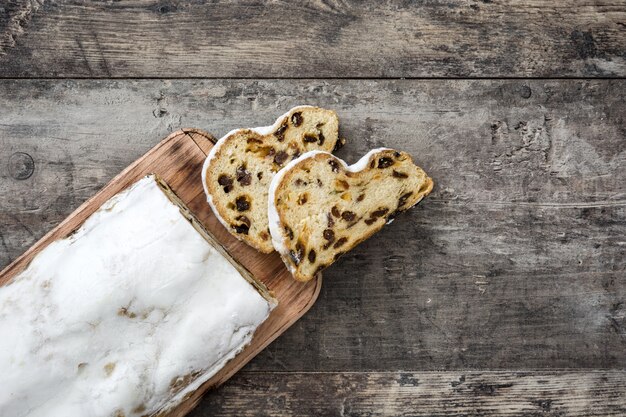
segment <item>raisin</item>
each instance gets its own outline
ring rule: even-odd
[[[291,117],[291,121],[293,125],[293,126],[297,127],[301,125],[303,121],[303,118],[301,112],[295,112]]]
[[[348,211],[344,211],[341,216],[343,220],[351,222],[352,221],[355,219],[356,215],[354,212]]]
[[[309,133],[308,133],[304,135],[304,137],[303,141],[306,143],[313,143],[318,141],[318,137],[316,135]]]
[[[301,241],[298,241],[296,245],[296,255],[299,261],[303,259],[305,251],[304,245],[303,245]]]
[[[293,231],[289,226],[285,226],[284,229],[286,233],[290,240],[292,240],[294,237]]]
[[[288,156],[288,154],[284,151],[279,151],[274,157],[274,162],[279,165],[281,165],[287,160]]]
[[[390,209],[386,208],[381,208],[375,211],[370,214],[370,217],[375,218],[381,217],[388,213]]]
[[[394,157],[399,158],[401,155],[401,153],[397,151],[394,151]]]
[[[344,146],[345,142],[345,138],[339,138],[335,144],[334,149],[333,147],[333,152],[335,152],[339,150]]]
[[[247,141],[248,144],[253,143],[261,144],[263,143],[262,140],[261,140],[255,138],[251,138],[247,139]]]
[[[392,158],[386,157],[380,157],[378,161],[378,168],[382,169],[385,168],[386,168],[394,164],[394,162]]]
[[[320,131],[318,135],[319,143],[320,147],[321,146],[323,145],[325,141],[325,137],[321,131]]]
[[[404,179],[408,178],[408,174],[407,174],[393,170],[392,175],[393,177],[401,179]]]
[[[374,168],[375,166],[375,162],[373,159],[370,163],[370,168]]]
[[[235,203],[237,210],[241,212],[249,210],[250,206],[250,202],[246,196],[239,196],[235,201]]]
[[[400,212],[398,209],[387,216],[386,220],[387,224],[391,223],[397,216]]]
[[[333,206],[331,210],[331,212],[334,216],[338,218],[341,217],[341,214],[337,206]]]
[[[233,179],[228,176],[229,175],[223,174],[218,177],[218,184],[222,186],[223,186],[224,191],[225,193],[229,193],[233,188]]]
[[[312,249],[309,253],[308,255],[308,259],[310,263],[314,263],[316,259],[316,254],[315,250]]]
[[[332,159],[328,162],[331,167],[333,172],[338,172],[339,170],[339,164],[334,160]]]
[[[338,260],[341,256],[345,254],[345,252],[340,252],[336,253],[334,257],[334,261]]]
[[[305,204],[308,200],[308,193],[303,193],[303,194],[299,196],[298,200],[298,204],[301,205]]]
[[[260,233],[260,236],[262,240],[267,241],[269,238],[270,237],[268,233],[264,231]]]
[[[286,118],[281,125],[274,133],[274,134],[279,142],[282,142],[284,139],[285,131],[286,131],[288,127],[288,126]]]
[[[263,176],[263,172],[258,172],[257,175],[258,180],[261,180]]]
[[[301,153],[299,150],[295,152],[292,157],[292,160],[297,158],[302,155],[301,154]]]
[[[251,223],[248,217],[244,215],[241,215],[237,217],[234,219],[248,226],[248,228],[251,224]]]
[[[328,227],[330,228],[334,226],[334,220],[331,214],[332,213],[327,213],[327,217]]]
[[[247,235],[249,231],[249,226],[245,224],[240,224],[242,225],[231,225],[231,227],[237,232],[235,233],[245,234]]]
[[[363,200],[365,196],[365,194],[361,194],[357,197],[357,201],[359,202]]]
[[[304,183],[302,179],[298,178],[294,181],[294,184],[297,186],[302,186]]]
[[[322,187],[323,185],[322,181],[321,181],[318,177],[317,182],[318,187]]]
[[[327,241],[332,242],[335,240],[335,234],[333,230],[331,229],[325,229],[323,232],[323,236]]]
[[[390,209],[382,207],[375,211],[370,214],[370,218],[365,220],[364,222],[368,225],[370,225],[374,223],[377,219],[383,216],[389,212],[389,210]]]
[[[343,237],[338,240],[337,240],[333,246],[333,248],[337,249],[347,242],[348,239],[345,237]]]
[[[398,207],[399,208],[403,207],[406,203],[407,199],[412,195],[412,192],[409,192],[404,194],[399,198]]]
[[[336,185],[346,190],[350,188],[350,186],[347,181],[343,180],[336,180]]]
[[[240,165],[236,170],[236,178],[239,183],[243,186],[246,186],[251,184],[251,173],[246,169],[245,165]]]

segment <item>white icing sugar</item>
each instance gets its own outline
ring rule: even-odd
[[[108,201],[70,237],[51,243],[37,255],[26,269],[0,290],[0,415],[4,417],[135,416],[150,414],[173,405],[212,376],[249,343],[255,330],[268,316],[274,304],[263,298],[232,264],[198,233],[151,177],[146,177]],[[198,376],[191,384],[182,378],[193,373]],[[183,389],[173,394],[172,384]]]
[[[209,192],[206,180],[206,174],[210,166],[211,162],[216,156],[219,150],[226,142],[229,137],[240,131],[251,130],[261,135],[266,135],[276,130],[280,125],[283,118],[287,116],[292,112],[303,109],[314,108],[314,106],[306,105],[300,105],[291,109],[276,119],[273,125],[253,128],[242,128],[234,129],[230,131],[216,142],[207,156],[202,169],[202,178],[203,186],[207,200],[214,214],[220,222],[227,230],[232,229],[230,225],[219,213],[213,201],[213,197]],[[241,235],[233,234],[237,239],[242,240]]]

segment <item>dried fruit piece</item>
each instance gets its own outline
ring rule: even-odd
[[[349,183],[347,181],[339,179],[338,178],[335,182],[335,186],[338,188],[345,190],[349,189],[350,187]]]
[[[399,198],[398,207],[399,208],[403,207],[406,203],[407,199],[414,193],[410,192],[409,192],[404,194]]]
[[[235,218],[235,219],[240,222],[248,226],[248,228],[251,224],[251,223],[248,217],[244,215],[241,215]]]
[[[309,133],[308,133],[304,135],[303,141],[306,143],[314,143],[318,141],[318,137],[316,135]]]
[[[249,225],[243,224],[239,224],[241,225],[234,225],[230,226],[235,230],[235,232],[239,234],[243,234],[247,235],[249,231]]]
[[[308,254],[308,259],[310,263],[314,263],[316,259],[316,253],[314,249],[311,249]]]
[[[251,184],[251,173],[246,169],[245,165],[240,165],[236,170],[236,178],[239,183],[243,186],[247,186]]]
[[[403,173],[395,170],[393,170],[392,175],[393,177],[401,179],[405,179],[408,178],[408,174]]]
[[[300,112],[294,112],[291,117],[291,121],[294,127],[297,127],[301,125],[303,121],[302,113]]]
[[[378,161],[378,168],[382,169],[393,165],[394,164],[394,160],[392,158],[386,157],[380,157]]]
[[[250,202],[248,197],[244,195],[237,197],[235,201],[235,204],[237,211],[241,212],[246,211],[250,209]]]
[[[333,172],[338,172],[339,170],[339,165],[335,160],[331,159],[328,162],[331,167]]]
[[[337,141],[333,150],[333,153],[341,149],[344,145],[346,141],[345,138],[339,138]]]
[[[325,138],[322,132],[320,131],[318,134],[318,142],[321,147],[325,142]]]
[[[343,220],[350,222],[354,220],[356,216],[356,215],[354,212],[350,211],[344,211],[341,216]]]
[[[285,119],[279,128],[274,132],[274,136],[276,136],[277,140],[280,142],[284,141],[284,139],[285,131],[286,131],[288,127],[287,120]]]
[[[284,151],[278,151],[274,157],[274,162],[279,165],[281,165],[287,160],[289,155]]]
[[[218,184],[222,186],[225,193],[229,193],[233,188],[233,179],[227,175],[225,174],[221,174],[218,178]]]
[[[340,247],[346,243],[348,239],[345,237],[341,237],[343,238],[338,239],[333,246],[334,249],[336,249]]]
[[[388,208],[381,208],[371,213],[370,217],[375,217],[375,218],[384,216],[386,214],[390,211],[389,210]]]

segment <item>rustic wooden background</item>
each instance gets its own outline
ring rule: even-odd
[[[282,2],[11,0],[0,2],[0,268],[10,262],[125,167],[174,129],[199,127],[219,136],[233,128],[268,124],[294,104],[310,103],[337,109],[347,144],[339,155],[352,162],[372,147],[384,145],[408,150],[436,181],[435,191],[425,201],[327,270],[321,296],[311,311],[222,388],[208,394],[191,416],[416,416],[421,415],[626,416],[626,1],[450,0],[379,2],[324,1]]]

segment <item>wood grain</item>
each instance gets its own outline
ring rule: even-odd
[[[122,77],[288,77],[292,78],[333,77],[385,78],[391,77],[623,77],[626,73],[626,6],[623,1],[613,0],[547,2],[538,0],[434,0],[425,2],[312,0],[299,2],[211,1],[138,0],[130,2],[107,2],[92,0],[11,0],[0,8],[0,77],[80,77],[99,78]]]
[[[321,296],[310,312],[249,364],[248,371],[351,371],[584,368],[622,368],[626,362],[626,120],[626,81],[491,80],[469,81],[262,80],[30,81],[0,81],[0,246],[0,263],[7,264],[127,165],[157,143],[171,129],[190,125],[221,135],[236,127],[267,125],[293,105],[311,102],[338,110],[342,134],[349,140],[339,155],[352,162],[372,147],[384,145],[407,150],[434,179],[437,187],[422,203],[327,270]],[[9,157],[18,151],[32,155],[35,170],[28,179],[17,180],[10,171]]]
[[[117,176],[100,191],[89,199],[57,226],[0,273],[0,286],[9,283],[15,275],[22,271],[42,249],[55,240],[66,237],[79,226],[106,201],[147,174],[154,173],[164,180],[197,218],[238,263],[243,266],[258,280],[264,283],[278,301],[278,305],[263,324],[257,330],[251,343],[197,390],[189,394],[181,404],[165,415],[170,416],[184,416],[195,406],[203,392],[224,382],[290,326],[310,308],[317,298],[321,284],[321,276],[308,283],[295,282],[277,254],[261,254],[230,235],[219,222],[208,207],[200,178],[202,165],[214,139],[211,135],[195,129],[174,132]]]
[[[229,383],[205,399],[189,417],[252,416],[349,416],[353,417],[414,416],[518,416],[522,417],[591,416],[605,417],[626,415],[626,372],[600,370],[585,372],[568,371],[552,372],[541,371],[527,372],[482,371],[470,372],[437,372],[307,373],[270,372],[266,373],[243,372],[234,377]]]

